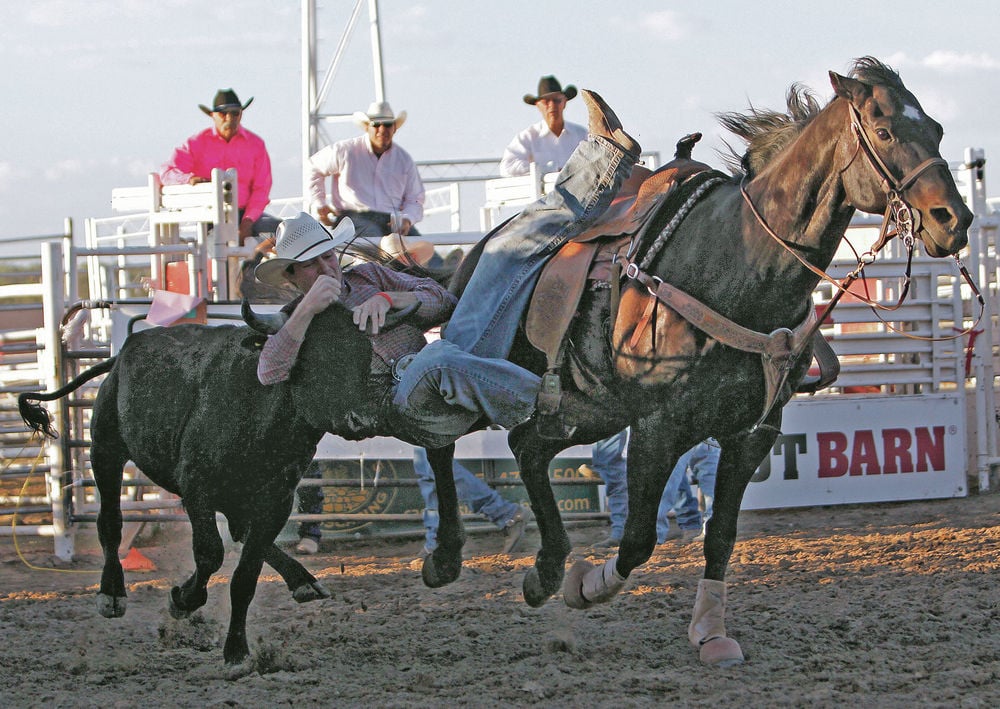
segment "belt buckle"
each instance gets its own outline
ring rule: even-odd
[[[409,354],[401,357],[393,362],[391,366],[391,372],[394,380],[398,382],[401,381],[402,374],[413,360],[413,354]]]

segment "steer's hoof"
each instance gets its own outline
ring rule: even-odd
[[[323,599],[327,599],[331,597],[331,593],[317,581],[316,582],[306,583],[300,586],[293,591],[293,599],[299,603],[303,603]]]
[[[570,607],[576,609],[586,609],[592,607],[593,603],[587,600],[582,593],[583,580],[587,573],[594,569],[594,565],[584,559],[580,559],[573,564],[567,572],[562,588],[564,601]]]
[[[111,618],[121,617],[125,615],[127,604],[125,597],[115,597],[100,592],[97,596],[97,608],[102,617]]]
[[[744,663],[744,656],[738,643],[733,639],[726,637],[715,637],[702,644],[699,651],[700,660],[705,664],[717,667],[728,667]]]
[[[179,604],[180,588],[175,586],[171,590],[169,597],[168,610],[172,618],[179,620],[189,617],[191,611],[182,608]]]

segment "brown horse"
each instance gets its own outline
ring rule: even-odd
[[[721,116],[725,126],[748,142],[741,175],[717,176],[678,224],[672,214],[654,213],[645,238],[627,258],[619,308],[612,324],[607,289],[586,292],[568,337],[570,349],[561,372],[563,422],[576,430],[559,440],[545,437],[533,421],[514,429],[509,435],[541,534],[541,548],[522,586],[527,604],[538,607],[562,586],[566,603],[579,608],[610,600],[653,551],[658,501],[677,457],[709,435],[721,443],[713,516],[706,527],[704,578],[700,581],[688,637],[707,664],[730,664],[742,661],[742,650],[725,631],[725,575],[737,532],[737,519],[745,487],[781,432],[782,409],[807,371],[814,314],[811,294],[830,263],[855,211],[892,214],[906,240],[918,239],[931,257],[954,255],[965,245],[972,217],[938,151],[943,128],[926,114],[895,72],[872,57],[857,59],[849,77],[829,72],[835,96],[824,108],[798,85],[788,91],[788,114],[758,111]],[[564,565],[571,548],[547,476],[550,460],[566,446],[599,440],[628,426],[633,428],[628,461],[629,513],[618,555],[597,567],[581,561],[564,576]],[[456,510],[444,508],[454,497],[452,476],[443,474],[438,551],[425,562],[424,580],[432,586],[452,581],[460,565],[461,528]],[[510,358],[541,372],[536,351],[516,342]]]

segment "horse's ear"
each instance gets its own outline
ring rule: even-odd
[[[869,87],[865,84],[857,80],[837,74],[836,72],[830,71],[829,74],[832,86],[837,96],[852,102],[857,105],[863,96],[867,95],[870,91]]]

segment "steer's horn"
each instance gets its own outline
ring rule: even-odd
[[[390,311],[386,316],[383,329],[387,330],[397,326],[406,320],[420,308],[421,303],[418,301],[397,311]]]
[[[270,314],[257,313],[253,311],[247,298],[245,296],[242,301],[241,312],[242,317],[248,326],[258,332],[269,335],[277,333],[287,320],[289,316],[282,312]]]

